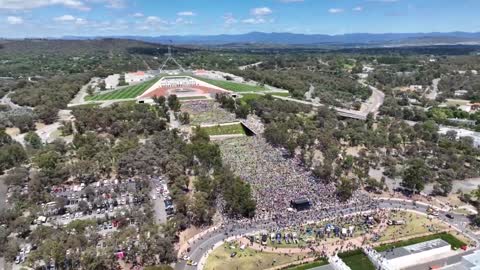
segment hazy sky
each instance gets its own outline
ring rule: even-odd
[[[330,34],[357,33],[417,32],[480,31],[480,22],[477,18],[480,13],[480,0],[0,0],[0,37],[57,37],[67,35],[94,36],[99,35],[179,35],[194,34],[198,35],[217,34],[234,34],[254,31],[271,32],[284,32]]]

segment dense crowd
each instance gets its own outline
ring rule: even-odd
[[[192,116],[191,123],[192,125],[207,124],[218,124],[232,122],[237,121],[234,114],[222,109],[218,103],[213,101],[203,100],[196,101],[192,101],[183,103],[181,109],[183,112],[187,112]]]
[[[336,197],[334,184],[326,184],[313,176],[311,172],[306,170],[298,158],[287,158],[284,150],[275,148],[270,145],[260,136],[230,139],[219,143],[221,148],[223,161],[230,166],[233,171],[252,186],[254,197],[257,203],[256,219],[274,220],[280,226],[287,226],[317,220],[317,215],[325,216],[332,210],[332,217],[340,209],[348,207],[360,210],[368,208],[370,203],[369,197],[358,192],[348,202],[340,203]],[[291,207],[291,200],[306,199],[310,201],[311,205],[310,209],[305,211],[294,211]]]

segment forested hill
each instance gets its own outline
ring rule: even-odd
[[[67,55],[84,54],[88,54],[101,52],[116,53],[125,53],[157,55],[163,54],[167,52],[167,46],[162,44],[155,44],[141,41],[125,39],[112,39],[75,40],[30,39],[18,40],[0,40],[0,54],[14,54],[18,53],[39,54],[44,53],[49,54],[51,53]],[[181,47],[174,47],[174,52],[187,52],[192,51],[192,49]]]

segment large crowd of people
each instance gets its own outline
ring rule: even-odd
[[[332,210],[332,217],[342,208],[353,208],[357,210],[367,209],[371,202],[369,197],[357,191],[349,202],[341,203],[336,198],[334,184],[326,184],[316,177],[302,165],[298,158],[287,158],[284,150],[275,148],[266,142],[264,138],[259,136],[230,139],[219,142],[223,160],[235,173],[250,184],[257,204],[257,209],[255,219],[273,220],[281,227],[305,223],[312,220],[317,220],[317,215],[324,215]],[[291,201],[299,199],[307,199],[312,206],[304,211],[296,211],[291,208]]]
[[[231,122],[238,121],[234,114],[222,109],[218,103],[210,100],[198,100],[196,101],[191,101],[183,103],[181,109],[184,112],[188,112],[191,116],[191,125],[210,124],[218,124]]]

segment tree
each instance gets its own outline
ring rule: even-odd
[[[27,159],[27,155],[24,149],[20,144],[16,143],[11,144],[0,147],[0,173],[3,173],[4,170],[20,165],[21,163]]]
[[[352,180],[347,178],[341,178],[340,183],[337,188],[337,197],[342,201],[346,201],[350,199],[357,187],[356,183]]]
[[[41,153],[35,157],[33,161],[34,161],[39,168],[48,170],[52,170],[56,168],[58,163],[59,163],[61,158],[59,154],[57,152],[53,151],[47,151],[42,153]]]
[[[181,112],[178,117],[181,124],[185,125],[190,123],[190,114],[187,112]]]
[[[406,169],[403,174],[403,178],[401,184],[402,187],[415,191],[419,192],[423,190],[426,183],[431,173],[425,163],[422,159],[414,159],[409,161]]]
[[[155,96],[154,95],[153,100],[155,103],[156,104],[161,107],[164,107],[165,106],[166,98],[163,96]]]
[[[249,113],[250,109],[250,107],[246,104],[241,104],[235,111],[236,117],[239,118],[246,119]]]
[[[180,110],[181,104],[177,96],[175,95],[169,95],[168,98],[168,107],[172,110],[176,112]]]
[[[193,197],[190,203],[189,208],[189,212],[191,213],[191,217],[193,224],[197,225],[201,225],[210,224],[214,213],[214,210],[210,206],[208,199],[208,194],[204,192],[196,192]]]
[[[143,268],[146,270],[174,270],[171,266],[167,265],[161,265],[159,266],[150,266]]]
[[[25,141],[34,149],[39,149],[42,147],[42,143],[41,139],[36,132],[30,131],[25,135]]]

